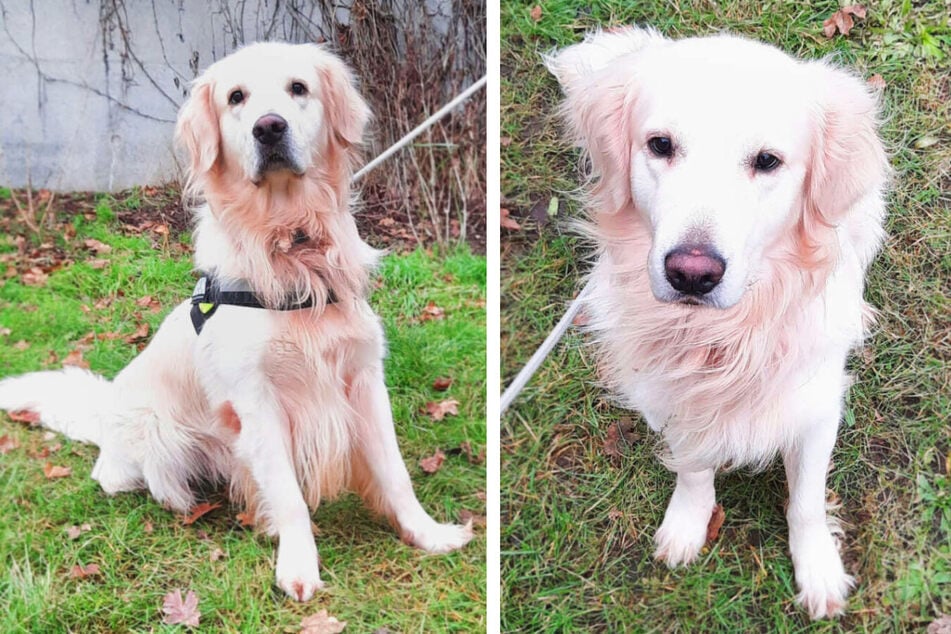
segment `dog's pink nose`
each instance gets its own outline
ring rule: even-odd
[[[668,281],[675,290],[690,295],[704,295],[713,290],[720,283],[725,271],[726,263],[713,249],[705,245],[684,245],[676,247],[665,256],[665,274]]]
[[[258,119],[255,124],[252,131],[254,137],[262,144],[267,146],[274,145],[281,140],[287,127],[287,121],[278,115],[272,113],[263,116]]]

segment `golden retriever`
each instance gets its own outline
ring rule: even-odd
[[[194,505],[193,484],[207,480],[228,482],[233,500],[248,505],[267,532],[279,538],[276,583],[292,598],[305,602],[322,586],[310,511],[345,488],[358,491],[370,507],[386,516],[407,543],[436,554],[459,548],[472,539],[471,527],[436,523],[419,504],[398,448],[383,371],[385,344],[381,322],[367,303],[368,277],[379,255],[359,238],[349,206],[352,164],[370,114],[345,63],[319,46],[261,43],[247,46],[210,66],[194,83],[179,116],[175,137],[188,155],[187,191],[205,201],[196,211],[195,263],[218,288],[253,296],[263,307],[220,304],[193,322],[196,307],[211,308],[211,303],[185,301],[170,313],[147,348],[111,381],[77,368],[29,374],[0,382],[0,409],[36,411],[46,426],[101,447],[92,475],[109,494],[145,487],[164,506],[184,514]]]
[[[877,130],[878,99],[860,78],[825,61],[799,61],[770,46],[729,35],[673,41],[648,28],[590,33],[583,42],[551,54],[545,61],[567,95],[562,112],[572,135],[589,158],[592,174],[587,205],[598,250],[586,306],[604,380],[623,405],[640,411],[651,428],[661,433],[666,445],[664,460],[676,474],[676,487],[655,538],[655,557],[673,566],[694,561],[705,543],[708,520],[716,505],[714,480],[717,469],[747,465],[761,468],[781,453],[789,486],[789,542],[799,593],[797,599],[814,619],[841,614],[854,581],[842,565],[835,536],[839,528],[826,511],[826,478],[849,380],[844,370],[849,351],[862,343],[872,309],[863,301],[864,274],[883,241],[884,194],[890,170]]]

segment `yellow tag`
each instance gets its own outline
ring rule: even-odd
[[[198,304],[200,311],[204,314],[209,312],[214,308],[214,304],[210,303],[200,303]]]

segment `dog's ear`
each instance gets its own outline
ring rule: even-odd
[[[632,134],[631,123],[636,97],[636,56],[649,47],[669,42],[654,30],[629,27],[609,32],[598,31],[587,35],[583,42],[543,56],[546,67],[558,80],[566,97],[560,111],[574,140],[590,157],[593,175],[597,180],[593,192],[602,205],[611,206],[603,212],[614,212],[630,202],[630,169]]]
[[[217,114],[213,101],[214,83],[200,76],[192,85],[191,94],[180,110],[175,132],[176,143],[186,151],[189,160],[186,183],[195,183],[200,177],[211,169],[218,157],[220,145],[220,133]]]
[[[345,147],[362,143],[365,128],[371,117],[371,111],[356,87],[355,77],[347,65],[337,57],[327,53],[315,45],[317,53],[316,67],[321,86],[320,97],[332,130],[332,140]]]
[[[808,63],[809,81],[819,92],[819,106],[816,110],[813,131],[813,147],[806,180],[806,213],[815,214],[818,221],[835,226],[851,208],[865,198],[871,196],[880,199],[891,173],[887,156],[878,133],[879,113],[878,95],[860,78],[824,62]]]

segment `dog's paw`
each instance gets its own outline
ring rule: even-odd
[[[93,467],[91,477],[99,483],[104,492],[111,496],[123,492],[132,491],[142,488],[144,484],[142,470],[132,462],[118,456],[103,449]]]
[[[447,553],[460,548],[469,542],[474,536],[471,520],[464,525],[439,524],[432,520],[430,525],[422,529],[417,529],[412,531],[404,530],[402,536],[403,540],[409,544],[430,553],[437,554]]]
[[[315,592],[324,588],[324,583],[320,578],[317,551],[312,536],[308,535],[304,538],[297,540],[282,540],[279,544],[276,571],[276,583],[288,596],[297,601],[304,602],[308,601],[314,596]]]
[[[796,581],[800,591],[796,598],[797,602],[804,607],[812,619],[818,619],[839,616],[844,612],[850,590],[854,587],[855,581],[844,569],[834,541],[827,529],[822,528],[814,531],[791,544]]]
[[[706,541],[707,535],[707,528],[712,507],[697,509],[690,505],[676,503],[676,497],[668,507],[663,521],[655,535],[654,540],[656,547],[653,558],[665,562],[670,568],[691,563],[699,554]]]

